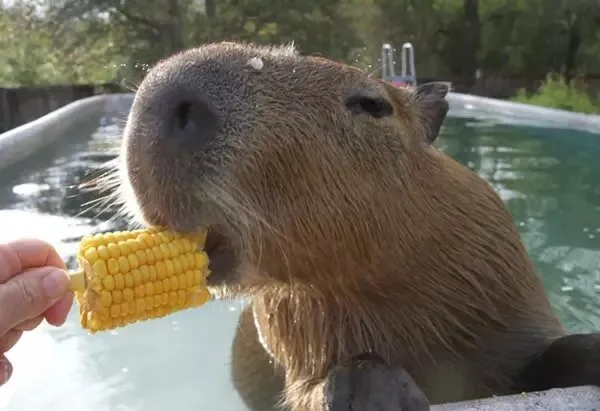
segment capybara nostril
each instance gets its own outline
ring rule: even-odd
[[[218,128],[218,117],[214,110],[207,103],[199,100],[193,101],[182,101],[176,107],[174,115],[173,127],[171,131],[173,138],[187,142],[202,145],[210,143],[217,136]]]

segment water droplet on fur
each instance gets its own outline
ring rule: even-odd
[[[262,59],[258,57],[255,57],[248,60],[247,65],[258,71],[262,70],[262,69],[264,66],[264,64]]]

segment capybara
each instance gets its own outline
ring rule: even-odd
[[[119,196],[125,208],[146,225],[159,225],[185,232],[209,227],[206,248],[212,262],[209,283],[217,298],[248,297],[249,306],[241,316],[232,351],[232,373],[236,388],[251,409],[263,410],[278,406],[294,411],[341,410],[426,410],[430,404],[584,384],[600,384],[600,344],[597,335],[567,335],[549,303],[542,284],[505,204],[487,182],[433,146],[448,112],[448,84],[435,82],[404,89],[396,88],[356,68],[319,57],[301,55],[292,47],[220,42],[184,51],[157,63],[140,84],[125,127],[118,173]]]

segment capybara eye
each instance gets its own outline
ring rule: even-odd
[[[379,118],[393,114],[393,107],[386,99],[379,97],[372,97],[356,94],[349,97],[346,101],[346,106],[351,112],[353,114],[357,115],[362,113],[371,115],[372,117]]]

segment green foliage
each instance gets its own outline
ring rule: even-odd
[[[549,74],[544,82],[535,93],[531,94],[521,89],[513,99],[513,101],[546,107],[590,114],[600,114],[600,102],[590,96],[588,92],[575,82],[568,84],[563,77],[555,74]]]
[[[475,72],[480,71],[485,76],[510,74],[530,78],[542,78],[549,72],[566,73],[570,78],[582,73],[600,73],[600,0],[244,0],[46,0],[10,0],[10,7],[0,0],[0,86],[28,86],[55,83],[100,83],[117,80],[132,87],[138,83],[149,65],[180,50],[207,42],[225,40],[250,41],[260,43],[295,43],[303,54],[322,55],[358,66],[376,75],[380,72],[380,50],[382,43],[390,42],[400,50],[403,43],[410,42],[414,45],[418,77],[447,78],[466,85],[475,83]]]
[[[113,43],[113,37],[108,29],[104,30],[108,35],[94,37],[89,35],[90,24],[81,22],[56,30],[52,23],[43,19],[33,4],[23,4],[0,10],[0,48],[2,55],[0,62],[0,86],[11,87],[57,84],[102,83],[112,80],[115,74],[119,57],[110,54]]]

